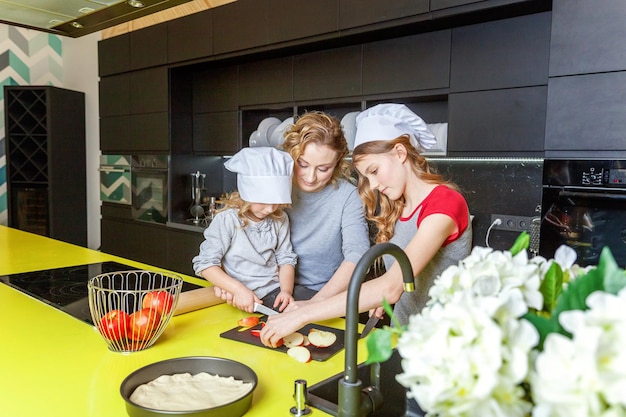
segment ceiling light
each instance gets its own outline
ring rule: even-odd
[[[80,9],[79,8],[78,12],[83,14],[87,14],[95,11],[96,10],[90,7],[84,7]]]
[[[80,23],[76,21],[72,21],[74,22],[71,22],[71,26],[78,29],[83,28],[83,25]]]
[[[139,8],[141,8],[145,6],[143,2],[139,0],[128,0],[127,3],[129,5],[132,7]]]

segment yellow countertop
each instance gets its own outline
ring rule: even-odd
[[[288,416],[293,405],[294,379],[305,379],[310,386],[344,370],[344,350],[324,362],[300,363],[290,358],[284,353],[221,338],[219,334],[236,326],[238,319],[249,315],[226,304],[221,304],[173,317],[160,339],[148,350],[130,353],[110,352],[95,328],[69,315],[0,282],[0,328],[2,332],[0,350],[0,415],[15,417],[127,417],[124,401],[119,392],[120,384],[127,375],[145,365],[165,359],[189,356],[210,356],[232,359],[248,365],[257,373],[259,383],[254,393],[252,404],[246,416]],[[0,275],[107,261],[116,261],[146,269],[160,269],[118,257],[2,226],[0,226]],[[321,324],[343,329],[344,320],[338,319]],[[359,341],[359,362],[364,361],[366,356],[364,341]],[[196,283],[204,282],[193,277],[182,276],[186,280]],[[313,415],[329,415],[314,408]]]

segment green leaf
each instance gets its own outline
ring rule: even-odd
[[[584,275],[573,280],[569,281],[567,288],[562,292],[557,301],[556,307],[552,316],[558,316],[562,311],[577,310],[587,310],[586,300],[588,295],[596,291],[600,291],[604,289],[603,281],[603,276],[604,272],[602,268],[593,268]]]
[[[543,345],[547,336],[551,333],[560,333],[565,335],[569,337],[569,335],[560,325],[557,318],[553,316],[550,318],[540,316],[534,313],[528,313],[522,317],[529,321],[537,330],[539,334],[540,339],[537,347],[541,352],[543,349]]]
[[[397,332],[385,325],[384,327],[373,332],[366,338],[366,345],[368,353],[368,357],[365,364],[379,363],[387,361],[391,356],[393,352],[392,345],[392,340],[395,333]]]
[[[543,296],[544,302],[543,312],[551,312],[555,308],[558,296],[559,296],[562,290],[563,280],[563,271],[557,262],[553,262],[550,267],[543,280],[540,287],[540,291]]]
[[[517,238],[510,250],[513,256],[522,251],[522,250],[526,250],[529,246],[530,240],[530,235],[525,231],[524,230]]]
[[[609,247],[604,247],[601,254],[598,266],[598,269],[603,277],[603,286],[605,291],[612,294],[617,294],[622,288],[626,287],[626,276],[625,271],[619,268],[613,256]]]

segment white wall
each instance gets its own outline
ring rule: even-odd
[[[98,249],[100,245],[100,214],[99,175],[98,171],[100,150],[99,138],[98,63],[97,43],[101,38],[101,33],[97,32],[77,38],[63,38],[63,88],[84,92],[86,104],[86,150],[87,196],[88,248]]]

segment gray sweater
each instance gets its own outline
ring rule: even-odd
[[[290,218],[291,230],[291,239],[294,250],[298,256],[298,264],[296,268],[296,283],[317,291],[329,280],[344,260],[357,263],[370,246],[368,228],[364,216],[362,202],[359,197],[355,186],[345,180],[340,180],[336,189],[331,183],[319,192],[303,192],[295,188],[292,197],[292,208],[286,210]]]

